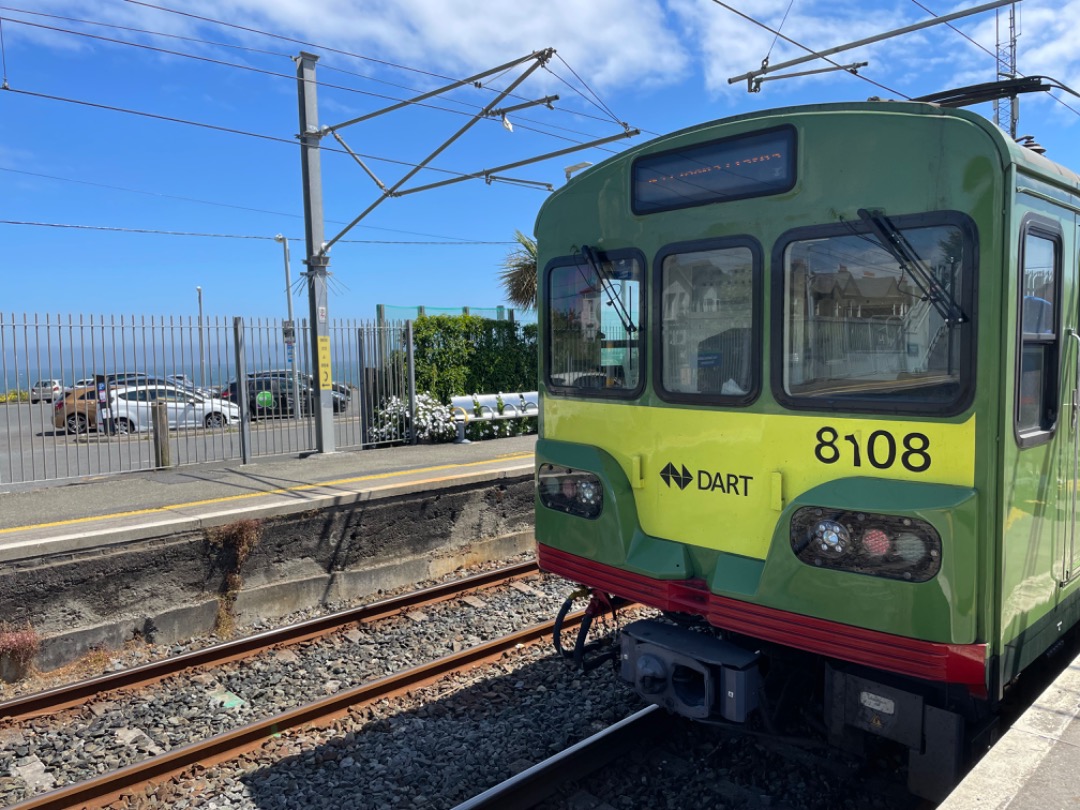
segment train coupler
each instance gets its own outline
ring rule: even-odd
[[[607,594],[595,589],[579,588],[568,597],[558,612],[555,622],[553,634],[553,641],[556,651],[564,657],[573,661],[576,667],[586,672],[590,671],[608,662],[615,662],[619,653],[608,639],[596,639],[589,642],[587,638],[595,619],[600,618],[607,614],[616,617],[616,610]],[[562,646],[562,632],[565,619],[576,601],[585,597],[589,599],[582,621],[578,628],[573,648],[569,651]],[[599,652],[605,647],[613,648]]]
[[[642,698],[679,715],[698,720],[717,718],[732,722],[744,722],[758,706],[759,685],[758,654],[714,636],[654,620],[640,620],[630,624],[621,632],[621,658],[620,677],[632,684]]]

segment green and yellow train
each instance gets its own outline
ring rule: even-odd
[[[939,795],[963,767],[967,749],[988,729],[1007,684],[1063,637],[1080,619],[1080,543],[1076,538],[1078,458],[1078,241],[1080,178],[971,112],[924,103],[873,101],[785,108],[724,119],[664,136],[593,167],[552,195],[538,215],[541,357],[536,524],[541,567],[588,587],[598,603],[613,594],[661,609],[670,619],[633,623],[621,631],[619,671],[647,699],[691,717],[741,721],[777,703],[776,684],[793,678],[819,697],[830,734],[849,742],[867,731],[909,747],[909,784],[922,795]]]

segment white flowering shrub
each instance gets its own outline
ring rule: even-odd
[[[456,435],[456,428],[452,420],[450,406],[441,404],[429,394],[421,393],[416,396],[417,417],[416,422],[416,438],[421,441],[446,442],[452,441]],[[407,441],[411,440],[409,402],[407,398],[391,397],[375,415],[371,427],[370,434],[372,441]]]

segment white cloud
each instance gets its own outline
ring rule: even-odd
[[[630,8],[624,0],[517,0],[513,2],[474,0],[324,0],[315,6],[307,0],[174,0],[166,5],[186,12],[253,28],[286,33],[292,37],[453,76],[468,75],[543,48],[554,47],[560,56],[597,91],[671,83],[685,78],[691,68],[690,56],[669,24],[660,0],[636,0]],[[239,37],[253,45],[293,53],[302,46],[228,29],[132,3],[101,4],[92,0],[42,0],[43,9],[174,33],[192,33],[214,39]],[[560,75],[570,76],[557,60],[552,66]],[[378,70],[377,66],[360,63],[359,70]]]
[[[733,107],[743,106],[745,82],[729,86],[728,78],[756,69],[768,52],[773,65],[806,53],[711,0],[426,0],[324,0],[315,6],[307,0],[170,0],[171,8],[338,48],[448,76],[464,76],[550,45],[598,94],[632,93],[698,80],[708,93]],[[864,98],[870,95],[916,95],[994,78],[995,13],[986,12],[952,23],[984,49],[943,25],[834,55],[836,62],[870,61],[860,74],[883,83],[888,90],[837,75],[768,82],[762,92],[777,103],[833,97]],[[926,19],[928,14],[911,0],[765,0],[724,0],[729,5],[775,29],[791,6],[782,33],[811,48],[824,49]],[[1072,85],[1080,85],[1080,54],[1071,28],[1080,16],[1080,0],[1025,0],[1019,4],[1021,23],[1019,68],[1024,74],[1050,74]],[[154,29],[243,43],[292,54],[304,46],[229,29],[133,3],[102,4],[93,0],[39,0],[40,9]],[[323,64],[344,66],[426,90],[443,82],[436,77],[390,71],[377,63],[359,62],[328,53]],[[569,90],[542,72],[529,82],[530,92],[560,92],[564,106],[573,106]],[[938,15],[972,7],[984,0],[919,0]],[[572,82],[572,74],[556,58],[550,69]],[[803,70],[824,66],[818,60],[792,69]]]

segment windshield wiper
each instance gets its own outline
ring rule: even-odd
[[[580,249],[581,255],[597,276],[601,286],[608,300],[608,305],[614,309],[623,327],[628,334],[636,332],[637,328],[624,304],[612,291],[613,284],[607,272],[603,269],[603,265],[596,254],[595,250],[587,245],[582,245]]]
[[[878,238],[881,245],[887,251],[899,262],[901,270],[908,274],[922,293],[923,299],[929,301],[948,327],[965,323],[970,320],[955,299],[926,268],[922,260],[903,234],[880,209],[869,210],[860,208],[857,213],[862,220],[868,224]]]

